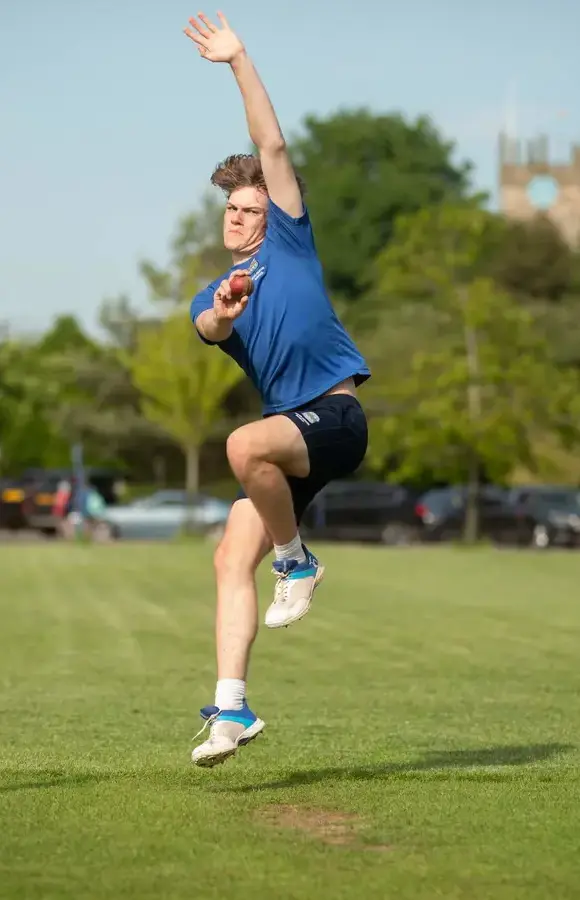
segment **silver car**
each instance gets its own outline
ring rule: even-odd
[[[222,533],[231,507],[230,503],[201,494],[189,495],[184,490],[160,490],[148,496],[134,501],[129,504],[107,507],[103,514],[101,523],[98,528],[101,537],[110,539],[151,540],[170,539],[188,531],[218,538]]]

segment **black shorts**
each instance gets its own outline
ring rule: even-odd
[[[351,475],[363,461],[368,446],[368,430],[366,416],[358,400],[347,394],[333,394],[318,398],[292,411],[281,413],[291,419],[298,427],[302,434],[308,450],[310,465],[310,474],[305,478],[287,476],[292,495],[297,524],[315,495],[331,481]],[[247,495],[241,490],[235,499],[243,499]]]

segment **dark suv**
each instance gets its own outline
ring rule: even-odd
[[[339,481],[331,483],[319,493],[306,510],[301,525],[301,532],[315,539],[342,541],[380,542],[390,545],[411,543],[417,540],[421,529],[421,522],[414,509],[421,491],[406,486],[388,483],[361,481]]]
[[[539,547],[580,545],[580,493],[573,489],[542,486],[507,488],[491,485],[479,486],[477,493],[477,505],[479,537],[501,544]],[[416,509],[423,525],[423,539],[427,541],[457,540],[464,534],[467,502],[467,487],[457,486],[428,492],[420,498]]]
[[[508,491],[501,487],[493,485],[481,485],[477,491],[478,536],[499,543],[525,546],[531,544],[533,539],[534,521],[530,512],[510,502]],[[460,540],[465,532],[468,493],[466,486],[455,486],[428,492],[421,497],[417,506],[417,513],[421,520],[423,528],[422,536],[424,541]]]
[[[30,469],[26,471],[19,477],[3,478],[0,484],[0,529],[15,531],[25,530],[29,527],[25,512],[25,504],[39,476],[39,470]]]
[[[535,520],[532,541],[533,546],[541,549],[556,546],[572,548],[580,546],[580,491],[575,487],[539,485],[513,487],[509,493],[509,501],[521,512],[525,512]]]

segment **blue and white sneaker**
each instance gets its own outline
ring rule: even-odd
[[[192,762],[198,766],[209,767],[222,763],[227,759],[235,754],[238,747],[247,744],[261,733],[265,726],[265,722],[258,718],[245,703],[243,708],[239,710],[221,710],[216,706],[208,706],[201,709],[200,714],[205,723],[193,740],[197,739],[209,725],[210,729],[209,738],[192,750]]]
[[[324,573],[324,568],[317,559],[306,547],[302,544],[306,559],[303,563],[296,560],[276,560],[273,564],[273,572],[277,577],[274,600],[268,609],[265,616],[265,624],[270,628],[286,627],[298,621],[306,615],[310,608],[314,590],[322,580]]]

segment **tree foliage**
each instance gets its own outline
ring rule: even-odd
[[[148,286],[150,297],[153,301],[164,301],[176,304],[187,302],[203,287],[231,266],[231,254],[224,249],[222,231],[223,209],[215,197],[208,195],[203,198],[201,208],[185,217],[179,222],[177,230],[171,244],[171,256],[168,268],[160,268],[150,261],[142,261],[141,266],[141,273]]]
[[[233,361],[218,349],[205,346],[197,335],[186,314],[182,308],[169,314],[166,319],[141,328],[134,353],[127,359],[134,384],[140,392],[143,412],[150,421],[158,425],[179,444],[187,460],[187,488],[192,491],[197,490],[199,482],[199,451],[222,416],[223,403],[228,394],[243,377],[243,373]]]
[[[369,360],[373,376],[360,395],[372,421],[370,462],[384,475],[395,462],[399,474],[422,482],[512,478],[513,471],[542,472],[548,450],[553,462],[567,457],[563,445],[575,446],[579,421],[577,380],[580,369],[580,253],[572,251],[545,217],[519,224],[482,209],[482,197],[472,195],[469,164],[456,161],[455,149],[426,117],[410,120],[400,115],[376,115],[361,109],[307,118],[301,134],[289,143],[292,155],[307,184],[307,198],[327,283],[336,309]],[[138,310],[127,295],[104,299],[99,315],[100,334],[88,336],[72,316],[61,315],[44,335],[32,340],[0,333],[0,463],[2,474],[34,465],[67,465],[72,442],[83,441],[87,463],[121,463],[151,481],[157,469],[181,477],[183,453],[189,460],[189,486],[196,484],[200,450],[205,442],[204,475],[212,468],[212,478],[222,476],[216,447],[238,423],[260,416],[260,402],[250,381],[218,350],[203,346],[184,311],[194,294],[230,266],[222,235],[223,208],[218,195],[206,195],[198,208],[178,222],[165,263],[145,261],[139,266],[152,303],[148,311]]]
[[[464,206],[429,209],[399,220],[394,239],[377,260],[375,292],[387,306],[405,301],[419,309],[427,303],[439,321],[437,336],[428,347],[417,343],[398,377],[380,382],[374,391],[388,398],[392,414],[375,420],[373,427],[372,453],[382,459],[387,452],[400,458],[398,477],[411,478],[420,474],[427,458],[435,476],[453,483],[468,482],[475,491],[483,475],[500,481],[507,479],[516,465],[538,468],[535,450],[538,433],[551,434],[568,443],[578,439],[580,430],[579,383],[571,373],[562,372],[551,360],[548,346],[535,327],[530,312],[489,280],[477,275],[481,245],[485,244],[489,223],[486,213]],[[475,529],[473,504],[468,526]]]
[[[489,273],[508,291],[523,298],[544,299],[552,302],[561,300],[571,287],[577,264],[574,253],[553,223],[546,216],[539,216],[529,221],[521,222],[506,222],[501,241],[497,245],[496,251]]]
[[[431,121],[423,117],[409,123],[400,115],[375,115],[363,109],[339,112],[325,119],[311,116],[305,120],[304,134],[291,142],[292,157],[307,185],[307,201],[315,227],[317,243],[329,289],[340,298],[350,301],[359,297],[363,287],[368,284],[370,267],[375,256],[391,239],[396,218],[403,214],[416,211],[425,206],[460,198],[469,193],[471,166],[466,163],[455,165],[452,160],[454,146],[443,139]]]

